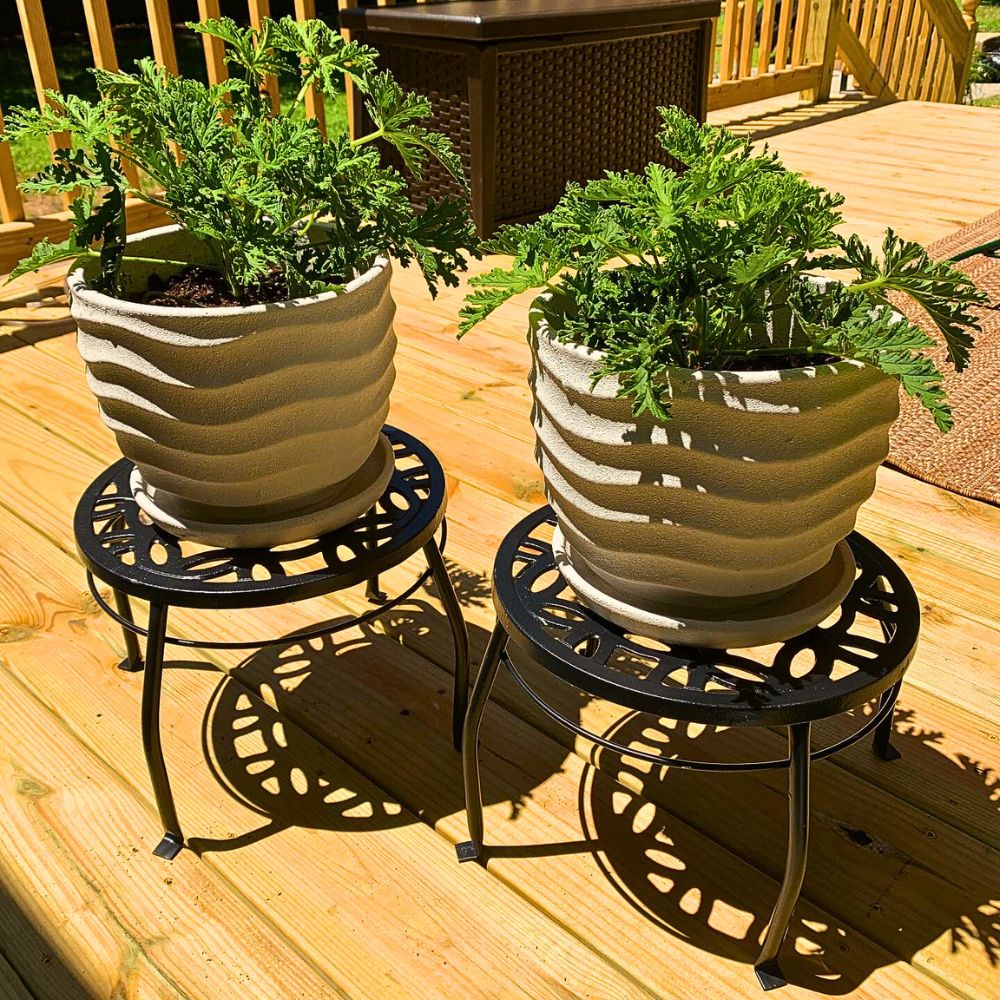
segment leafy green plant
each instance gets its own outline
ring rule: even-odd
[[[568,304],[554,334],[561,339],[604,352],[596,380],[617,375],[620,396],[632,398],[635,415],[647,412],[660,421],[669,418],[671,367],[718,370],[775,367],[833,357],[862,360],[899,379],[905,389],[928,407],[941,430],[952,424],[939,370],[926,352],[934,341],[893,309],[889,295],[900,292],[923,307],[943,334],[949,362],[964,369],[978,324],[968,308],[986,299],[968,278],[948,264],[932,261],[922,247],[888,232],[877,257],[856,237],[839,236],[841,197],[827,193],[782,166],[774,153],[754,154],[749,140],[698,122],[676,108],[663,108],[662,146],[684,169],[678,172],[653,162],[641,174],[611,173],[584,186],[571,183],[557,206],[535,223],[505,227],[482,246],[488,252],[511,255],[513,260],[474,278],[462,313],[461,336],[513,295],[532,289],[547,289]],[[852,281],[817,283],[808,274],[817,269],[852,269],[857,275]],[[794,348],[766,336],[782,324],[794,333]]]
[[[242,298],[250,286],[279,275],[289,298],[336,288],[382,252],[419,265],[433,294],[439,281],[454,285],[476,240],[465,201],[448,199],[430,202],[417,214],[408,202],[406,176],[383,161],[375,141],[382,140],[397,149],[408,173],[419,178],[431,156],[465,184],[460,159],[445,137],[425,127],[432,108],[425,98],[404,92],[389,73],[377,69],[375,50],[346,40],[322,21],[264,20],[259,30],[241,27],[227,17],[189,26],[223,40],[233,78],[215,86],[172,75],[149,59],[139,60],[134,73],[94,71],[101,98],[98,103],[50,92],[44,109],[12,109],[6,135],[13,138],[67,133],[76,147],[59,149],[52,164],[21,186],[27,191],[72,193],[72,232],[63,243],[43,242],[11,272],[11,278],[56,261],[91,257],[100,261],[94,287],[111,294],[123,294],[122,264],[131,259],[126,255],[124,201],[133,196],[157,206],[204,245],[235,299]],[[326,138],[304,109],[305,94],[312,85],[333,96],[346,76],[361,90],[375,130],[353,140],[342,134]],[[286,114],[274,114],[265,87],[266,77],[294,74],[299,83],[298,97]],[[130,185],[123,164],[133,164],[153,181],[153,191]]]

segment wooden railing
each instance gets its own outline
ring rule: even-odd
[[[29,217],[17,188],[17,178],[10,147],[0,142],[0,274],[5,273],[41,239],[62,240],[69,232],[68,211],[50,212]],[[16,0],[28,60],[39,104],[46,102],[45,91],[60,91],[54,57],[41,0]],[[94,66],[111,70],[119,69],[107,0],[82,0]],[[145,0],[145,11],[149,26],[154,58],[172,73],[179,71],[172,19],[168,0]],[[166,218],[162,210],[139,199],[129,199],[126,206],[130,231],[137,231],[164,223]],[[221,40],[202,36],[207,76],[210,82],[220,82],[228,76]],[[256,25],[270,14],[270,0],[248,0],[248,19]],[[294,15],[302,21],[316,16],[315,0],[294,0]],[[198,15],[201,19],[220,16],[220,0],[197,0]],[[321,96],[314,91],[306,95],[307,110],[323,124],[324,108]],[[275,106],[279,98],[276,80],[268,80],[267,87]],[[68,138],[55,136],[49,140],[52,150],[68,144]],[[0,107],[0,134],[3,129],[3,111]]]
[[[722,14],[716,23],[716,59],[709,85],[709,109],[723,108],[796,92],[809,101],[827,98],[837,57],[867,93],[882,97],[954,101],[963,99],[973,48],[977,0],[962,0],[961,12],[955,0],[723,0]],[[41,238],[60,240],[68,233],[67,211],[28,216],[20,196],[10,147],[0,142],[0,274],[6,271]],[[16,0],[26,51],[39,102],[45,102],[44,91],[60,89],[41,0]],[[94,66],[110,69],[119,68],[107,0],[82,0]],[[178,63],[169,0],[144,0],[155,59],[176,74]],[[211,83],[225,79],[227,72],[220,40],[202,36],[206,71]],[[162,211],[136,198],[128,203],[130,228],[139,229],[164,222]],[[269,0],[247,0],[249,22],[257,24],[271,13]],[[294,0],[294,16],[304,20],[315,16],[316,0]],[[220,0],[197,0],[199,17],[219,17]],[[307,96],[308,112],[323,122],[324,104],[315,91]],[[276,81],[270,79],[267,86],[275,106],[279,98]],[[55,150],[65,139],[55,135],[49,145]],[[354,6],[358,0],[338,0],[341,7]],[[0,107],[0,134],[3,129],[3,111]]]
[[[861,88],[868,94],[889,99],[908,99],[953,102],[964,100],[974,49],[978,0],[962,0],[961,12],[955,0],[850,0],[849,8],[841,21],[838,44],[841,57]]]
[[[962,0],[961,11],[956,0],[723,0],[723,10],[716,29],[716,71],[709,83],[709,109],[719,109],[798,91],[805,100],[820,100],[828,97],[836,59],[866,94],[888,99],[915,99],[955,102],[964,98],[974,46],[978,0]]]
[[[839,0],[725,0],[716,33],[716,72],[709,84],[709,110],[719,109],[790,93],[801,92],[816,100],[828,92],[832,76],[834,52],[830,43],[832,24],[839,6]]]

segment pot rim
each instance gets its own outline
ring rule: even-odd
[[[77,267],[67,276],[67,286],[72,298],[88,302],[93,306],[110,311],[127,311],[135,315],[151,317],[178,317],[189,318],[210,316],[219,318],[259,314],[280,309],[303,306],[344,297],[379,279],[392,266],[389,258],[379,254],[366,271],[358,275],[345,285],[343,291],[329,291],[271,303],[258,303],[245,306],[166,306],[143,303],[115,297],[93,289],[85,277],[83,265]],[[137,244],[148,238],[182,230],[181,225],[173,224],[130,235],[127,239],[127,244]]]
[[[743,385],[768,384],[795,378],[807,377],[814,380],[821,377],[827,378],[870,367],[865,362],[854,359],[841,358],[833,362],[826,362],[792,368],[756,370],[709,369],[691,369],[672,365],[668,366],[668,371],[682,379],[696,382],[715,381],[737,381]],[[571,341],[560,339],[554,334],[551,321],[554,315],[551,305],[556,295],[548,291],[540,294],[533,301],[530,308],[530,319],[531,331],[537,336],[542,337],[555,348],[563,350],[588,363],[596,365],[605,358],[605,352]]]

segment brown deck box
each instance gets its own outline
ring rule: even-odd
[[[605,170],[640,170],[650,160],[668,161],[655,138],[658,126],[657,106],[674,103],[703,119],[713,40],[711,18],[719,14],[719,0],[452,0],[434,3],[352,8],[341,11],[341,24],[357,39],[378,49],[386,66],[404,87],[427,95],[435,105],[431,126],[449,135],[461,154],[471,189],[473,214],[480,233],[487,235],[502,224],[536,217],[557,202],[569,180],[583,181],[601,176]],[[414,201],[460,193],[460,186],[435,163],[412,189]],[[354,121],[364,130],[359,101],[356,97]]]

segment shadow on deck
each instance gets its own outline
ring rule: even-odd
[[[390,613],[384,632],[368,627],[359,635],[289,643],[254,654],[221,679],[204,718],[203,747],[212,772],[228,793],[262,817],[262,825],[224,840],[191,838],[190,847],[200,853],[236,850],[293,826],[333,831],[374,832],[422,820],[452,839],[464,828],[461,765],[446,736],[450,678],[426,662],[448,666],[448,627],[434,607],[416,599]],[[518,818],[552,776],[566,771],[573,754],[568,738],[521,700],[503,677],[497,703],[487,715],[483,741],[488,867],[500,879],[515,885],[533,877],[519,868],[545,858],[558,879],[560,857],[587,854],[609,885],[595,885],[587,892],[595,909],[612,889],[649,922],[648,948],[655,948],[655,929],[689,942],[705,955],[753,964],[782,872],[785,833],[785,772],[711,776],[626,760],[606,750],[592,749],[579,781],[577,806],[584,839],[539,843],[518,829]],[[901,960],[919,964],[921,952],[947,934],[953,950],[973,949],[993,967],[1000,959],[1000,923],[995,890],[1000,875],[984,850],[969,870],[974,843],[963,829],[915,811],[902,797],[913,784],[946,790],[950,801],[962,803],[962,828],[989,831],[1000,816],[1000,781],[988,767],[969,759],[954,761],[935,749],[945,734],[923,728],[912,709],[898,712],[894,743],[904,756],[896,763],[877,762],[865,742],[845,753],[846,762],[818,764],[814,778],[812,847],[803,898],[789,933],[788,981],[822,995],[844,995],[858,988],[878,968]],[[782,754],[784,731],[706,730],[628,712],[604,734],[644,750],[693,757],[735,760]],[[532,680],[564,715],[580,722],[591,699],[545,676]],[[308,768],[314,741],[330,748],[364,783]],[[485,579],[453,565],[462,604],[482,607],[489,598]],[[818,725],[818,740],[833,742],[858,723],[848,717]],[[474,656],[482,653],[488,632],[470,624]],[[913,828],[889,842],[883,826],[887,819]],[[416,670],[399,671],[407,649],[420,656]],[[850,797],[859,826],[845,824],[843,802]],[[530,723],[513,729],[508,712]]]

